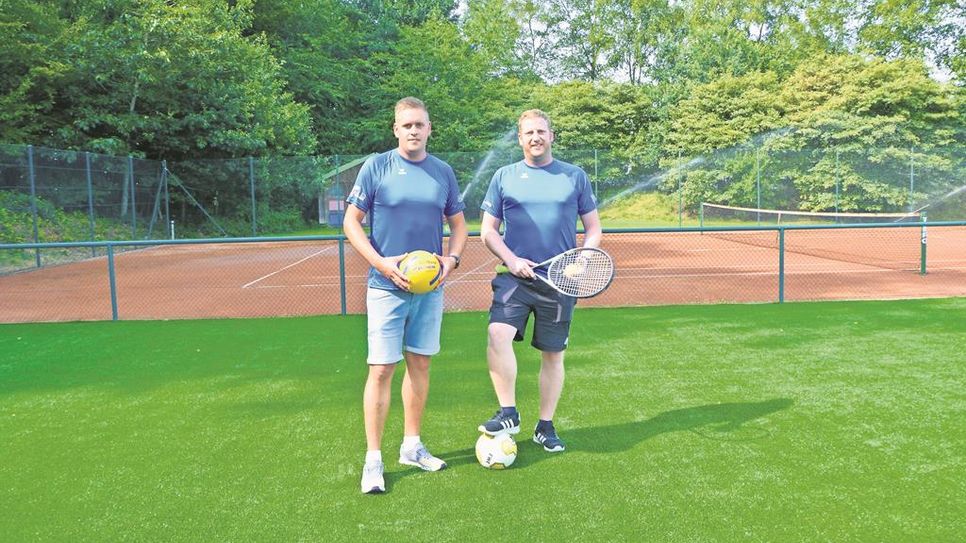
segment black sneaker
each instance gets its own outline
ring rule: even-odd
[[[564,451],[565,447],[563,441],[558,437],[552,424],[542,429],[538,427],[534,432],[533,440],[535,443],[543,445],[544,449],[549,452],[559,452]]]
[[[511,416],[503,414],[503,410],[498,410],[492,418],[478,427],[478,431],[493,436],[505,433],[510,434],[517,434],[520,430],[520,425],[519,412]]]

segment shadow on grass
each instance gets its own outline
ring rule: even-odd
[[[696,433],[706,438],[730,441],[749,441],[768,437],[768,432],[745,424],[793,406],[793,400],[786,398],[778,398],[759,402],[749,402],[712,404],[666,411],[646,420],[580,428],[570,430],[562,429],[560,433],[567,446],[567,454],[576,453],[611,454],[628,450],[647,440],[665,433],[687,431]],[[521,432],[516,437],[520,453],[512,469],[522,469],[554,456],[532,441],[530,432],[521,427]],[[449,470],[464,465],[476,464],[475,447],[442,452],[438,455],[447,462]],[[418,470],[408,470],[396,473],[387,473],[387,483],[392,484],[397,483],[407,477],[422,473]]]
[[[705,405],[665,411],[649,419],[608,425],[586,427],[559,431],[570,453],[611,454],[628,450],[647,440],[666,433],[687,431],[697,433],[705,438],[732,441],[749,441],[767,437],[767,431],[757,427],[749,427],[748,423],[790,407],[794,402],[786,397],[757,402],[726,403]],[[517,440],[521,451],[514,468],[524,468],[554,455],[544,452],[541,446],[532,442],[529,432],[522,431]],[[476,461],[471,450],[467,462]]]

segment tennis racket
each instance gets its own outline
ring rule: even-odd
[[[613,261],[609,254],[598,248],[575,248],[562,253],[538,264],[533,268],[546,267],[547,271],[547,278],[536,273],[536,277],[563,294],[577,298],[589,298],[597,295],[604,291],[611,283],[615,274],[615,269]],[[509,273],[509,269],[503,263],[496,267],[496,272],[502,274]]]

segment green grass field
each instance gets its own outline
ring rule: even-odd
[[[556,422],[569,450],[553,456],[520,435],[520,458],[509,471],[487,471],[472,456],[477,425],[496,408],[485,364],[485,314],[448,314],[444,323],[443,353],[434,360],[433,387],[422,434],[432,451],[450,462],[450,470],[428,474],[394,464],[402,429],[397,377],[385,444],[388,494],[360,495],[358,483],[364,447],[361,409],[365,348],[364,316],[284,319],[0,325],[0,529],[4,541],[494,541],[955,541],[966,532],[966,451],[964,346],[966,342],[966,298],[937,300],[697,306],[578,310],[567,359],[567,384]],[[521,344],[518,392],[525,430],[532,427],[536,411],[537,352]]]

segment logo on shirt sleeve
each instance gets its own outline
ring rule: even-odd
[[[355,185],[350,192],[348,198],[349,200],[356,199],[361,202],[361,201],[365,201],[366,197],[365,195],[361,193],[361,186]]]

